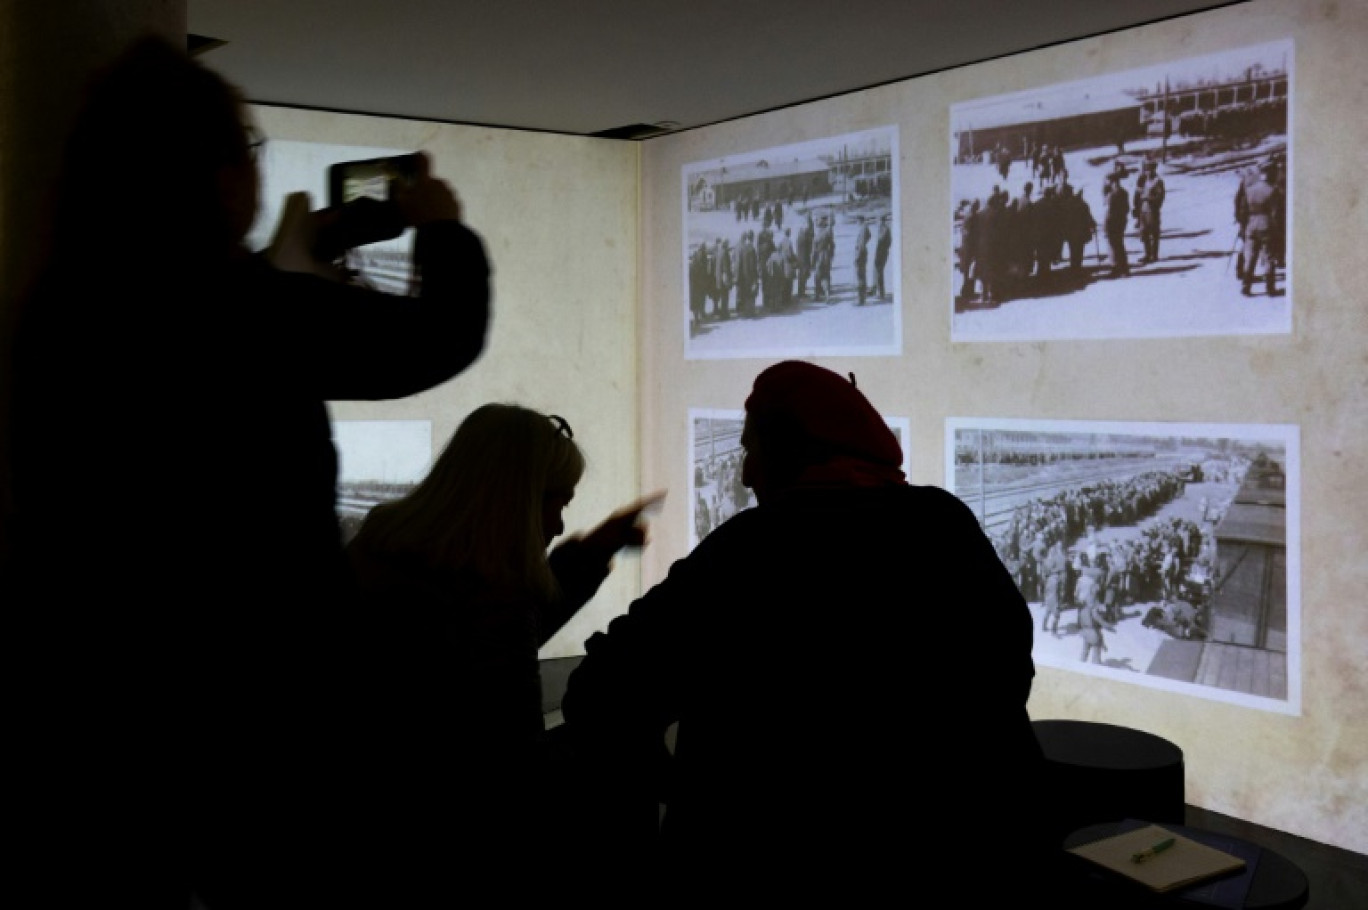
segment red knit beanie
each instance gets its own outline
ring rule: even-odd
[[[758,375],[745,405],[746,412],[759,420],[775,420],[795,429],[801,437],[835,453],[873,464],[899,469],[900,478],[903,455],[897,438],[884,419],[856,386],[852,376],[849,380],[828,369],[800,361],[784,361],[767,368]]]

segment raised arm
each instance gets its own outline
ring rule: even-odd
[[[327,400],[378,400],[410,396],[442,383],[469,367],[484,349],[490,313],[490,268],[481,238],[461,223],[461,208],[448,182],[430,174],[427,156],[421,153],[419,171],[410,186],[397,188],[393,199],[379,205],[378,216],[398,230],[414,227],[413,266],[417,294],[407,296],[339,283],[319,276],[319,269],[289,271],[264,265],[267,298],[258,302],[272,308],[263,331],[280,330],[299,367],[316,383],[319,396]],[[313,227],[332,213],[317,213]],[[299,241],[312,248],[312,236]]]
[[[613,559],[622,549],[640,549],[647,541],[646,514],[659,506],[666,494],[659,492],[642,498],[616,511],[586,535],[569,537],[557,546],[549,556],[553,572],[561,586],[563,595],[560,601],[549,608],[539,621],[540,637],[539,646],[543,645],[593,597],[613,567]]]

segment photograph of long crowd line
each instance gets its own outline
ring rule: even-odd
[[[952,340],[967,341],[1290,333],[1290,114],[1293,44],[1288,40],[1025,92],[953,105],[951,111],[953,286]]]
[[[334,442],[338,453],[338,487],[336,507],[344,543],[350,542],[368,513],[375,505],[406,495],[426,476],[432,462],[431,423],[426,420],[334,420],[333,425]]]
[[[898,217],[897,132],[892,126],[686,165],[683,170],[686,359],[766,356],[895,355],[901,352],[901,299],[899,290]]]
[[[690,505],[691,550],[714,529],[741,510],[756,505],[754,495],[742,482],[741,466],[744,454],[740,442],[745,416],[743,410],[689,409],[689,422],[691,463],[689,501]],[[910,421],[906,418],[884,416],[884,420],[894,432],[903,451],[905,476],[910,470],[909,448]]]
[[[1036,624],[1034,657],[1039,664],[1284,713],[1300,713],[1298,429],[1289,425],[1217,425],[950,419],[947,423],[947,472],[952,492],[972,507],[1029,604]]]

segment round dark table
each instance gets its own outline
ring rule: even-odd
[[[1184,822],[1186,805],[1183,751],[1174,743],[1153,733],[1129,727],[1105,723],[1065,719],[1042,719],[1033,721],[1033,727],[1047,762],[1047,782],[1060,836],[1088,824],[1131,818],[1178,824]]]

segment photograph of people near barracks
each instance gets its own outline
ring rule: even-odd
[[[947,423],[947,475],[953,492],[975,512],[1029,604],[1035,623],[1034,657],[1037,664],[1284,713],[1300,712],[1298,442],[1297,427],[951,419]]]
[[[955,105],[951,109],[953,290],[952,341],[970,341],[1288,333],[1291,326],[1291,152],[1292,42],[1286,41]]]
[[[899,235],[896,127],[886,127],[687,165],[682,169],[686,359],[901,354]]]

